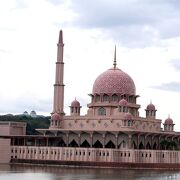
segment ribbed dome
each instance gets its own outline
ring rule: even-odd
[[[129,112],[125,114],[124,117],[126,120],[132,120],[133,117],[131,113],[130,114]]]
[[[119,102],[119,106],[127,106],[128,103],[127,102],[125,99],[121,99]]]
[[[80,107],[80,104],[78,100],[77,102],[76,98],[71,104],[71,107]]]
[[[154,105],[151,103],[147,106],[147,108],[146,109],[151,111],[155,111],[156,110]]]
[[[54,113],[51,117],[52,120],[59,120],[60,119],[60,115],[58,113]]]
[[[163,124],[173,124],[173,120],[169,117],[165,120],[165,123]]]
[[[99,75],[95,81],[93,87],[93,94],[123,94],[134,95],[136,94],[136,90],[134,82],[130,76],[121,70],[117,68],[112,68],[108,70]]]

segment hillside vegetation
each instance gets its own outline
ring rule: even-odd
[[[40,129],[45,129],[49,128],[50,122],[50,116],[38,116],[34,118],[30,116],[22,115],[1,115],[0,117],[0,121],[4,121],[19,122],[25,122],[27,123],[26,134],[29,135],[38,134],[38,132],[34,129],[42,128]]]

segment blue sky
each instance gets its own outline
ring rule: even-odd
[[[33,108],[39,114],[44,114],[48,115],[52,110],[53,88],[55,71],[56,51],[59,30],[63,29],[64,34],[65,52],[65,110],[68,115],[69,111],[69,106],[72,100],[76,97],[81,103],[83,107],[82,112],[86,113],[86,105],[90,100],[87,94],[91,93],[94,81],[98,75],[112,66],[113,62],[114,45],[116,44],[117,48],[117,59],[118,67],[125,71],[133,78],[137,88],[137,92],[140,96],[138,102],[142,107],[140,112],[143,117],[145,114],[144,109],[151,100],[157,108],[157,117],[164,121],[170,114],[176,124],[176,129],[180,131],[180,116],[179,112],[180,92],[180,19],[180,2],[177,0],[124,0],[120,1],[116,0],[98,0],[94,1],[66,0],[9,0],[0,2],[0,80],[1,84],[0,93],[0,114],[13,113],[21,113],[26,110],[30,112]]]

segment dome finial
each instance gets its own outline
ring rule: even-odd
[[[113,64],[115,70],[116,68],[116,64],[117,66],[116,59],[116,45],[115,45],[114,58],[114,63]]]

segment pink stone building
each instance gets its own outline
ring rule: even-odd
[[[86,115],[81,115],[81,104],[77,99],[73,100],[69,107],[70,115],[65,115],[64,108],[64,78],[64,70],[63,51],[64,47],[62,30],[60,32],[57,47],[57,54],[56,71],[54,89],[54,94],[53,109],[51,117],[51,123],[49,129],[38,129],[41,135],[28,136],[24,134],[17,136],[0,136],[4,139],[10,140],[11,156],[11,162],[49,163],[56,164],[70,164],[81,165],[104,166],[144,167],[180,168],[180,154],[179,150],[180,134],[174,131],[174,125],[173,121],[169,116],[162,125],[162,120],[156,118],[156,108],[151,102],[145,110],[147,117],[141,117],[139,113],[140,106],[137,102],[138,95],[136,93],[136,88],[133,79],[126,73],[117,67],[116,58],[116,47],[115,49],[113,66],[109,69],[99,75],[96,79],[93,85],[92,91],[89,95],[92,101],[87,105],[88,109]]]

